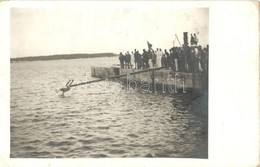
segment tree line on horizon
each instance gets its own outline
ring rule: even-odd
[[[86,58],[90,58],[105,57],[109,57],[118,56],[117,54],[111,53],[95,53],[93,54],[61,54],[45,56],[40,56],[28,57],[24,57],[12,58],[11,57],[10,62],[25,61],[39,61],[52,60],[69,59],[73,59]]]

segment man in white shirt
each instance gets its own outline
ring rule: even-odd
[[[135,65],[135,61],[134,52],[132,50],[131,55],[131,63],[130,61],[131,68],[135,68],[137,67],[133,65]]]
[[[156,55],[156,67],[161,67],[161,60],[163,53],[161,50],[160,51],[158,47],[155,53]]]

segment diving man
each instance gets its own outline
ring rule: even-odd
[[[74,80],[69,80],[66,84],[66,88],[62,88],[59,90],[63,92],[62,93],[61,96],[64,97],[64,93],[70,90],[70,88]]]

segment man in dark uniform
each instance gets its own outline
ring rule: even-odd
[[[124,57],[121,51],[119,55],[120,64],[121,68],[124,68]]]
[[[168,50],[165,49],[166,61],[166,68],[169,69],[172,65],[171,64],[170,53],[166,51]],[[171,51],[170,49],[169,51]]]
[[[193,45],[194,45],[194,38],[192,34],[191,35],[190,44]]]
[[[141,69],[142,61],[142,57],[140,53],[139,52],[138,50],[136,53],[137,69]]]
[[[134,49],[134,59],[135,69],[138,69],[138,66],[137,68],[138,64],[137,51],[138,50]]]
[[[194,44],[197,45],[198,43],[198,39],[195,33],[194,36]]]
[[[143,54],[142,55],[143,59],[143,63],[144,69],[149,68],[149,62],[148,64],[149,58],[149,56],[146,50],[144,48],[143,50]]]

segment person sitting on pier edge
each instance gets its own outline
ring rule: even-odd
[[[122,53],[123,52],[120,52],[119,57],[120,64],[121,68],[124,68],[124,57]]]

